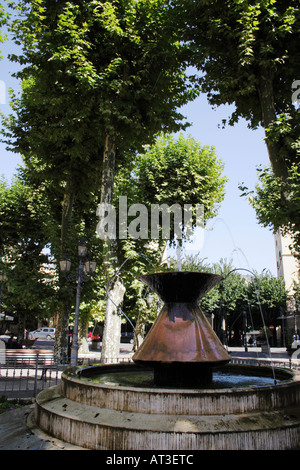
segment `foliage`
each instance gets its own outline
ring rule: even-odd
[[[192,42],[194,47],[192,60],[203,74],[199,79],[202,87],[202,91],[207,92],[211,105],[218,105],[235,102],[236,109],[230,119],[229,124],[236,123],[239,117],[244,117],[253,128],[262,123],[262,113],[259,94],[259,87],[260,69],[269,68],[274,88],[275,107],[277,112],[283,111],[291,102],[291,86],[296,77],[300,59],[297,55],[297,40],[299,36],[300,19],[299,10],[294,1],[284,1],[252,2],[236,0],[214,1],[201,0],[197,2],[186,2],[190,7],[190,17],[191,27],[186,33]]]
[[[286,303],[288,299],[288,295],[285,286],[284,280],[281,278],[278,279],[273,277],[270,273],[266,272],[259,275],[257,273],[248,285],[248,296],[251,307],[253,318],[256,316],[258,322],[261,313],[260,308],[261,307],[264,317],[265,325],[277,324],[279,314],[282,308],[285,310]],[[258,298],[261,306],[258,305]]]
[[[228,121],[231,126],[241,118],[245,118],[251,128],[261,125],[267,130],[281,113],[293,113],[292,96],[292,85],[298,73],[300,60],[297,52],[300,32],[300,12],[297,4],[294,0],[286,1],[281,0],[277,1],[215,0],[211,1],[201,0],[195,2],[191,0],[179,0],[176,4],[179,10],[182,6],[190,13],[185,23],[186,27],[185,39],[191,44],[191,63],[195,65],[201,73],[199,80],[202,91],[208,94],[208,100],[214,106],[225,104],[234,104],[235,108]],[[281,144],[273,145],[271,133],[267,133],[267,142],[272,169],[277,176],[286,177],[288,166],[285,156],[281,154]]]
[[[3,178],[0,182],[0,243],[2,262],[8,278],[9,292],[5,289],[2,297],[4,310],[16,317],[23,323],[35,326],[37,319],[46,320],[54,316],[58,310],[61,303],[68,302],[71,309],[75,309],[75,297],[74,281],[71,282],[57,272],[57,262],[48,247],[52,243],[52,251],[58,237],[59,227],[59,218],[55,220],[55,206],[43,184],[38,185],[30,185],[26,181],[30,180],[27,170],[25,179],[22,175],[22,171],[13,181],[10,186]],[[78,235],[82,230],[82,220],[84,220],[84,227],[89,239],[89,253],[98,261],[98,272],[94,279],[85,284],[82,293],[82,301],[89,302],[99,294],[99,283],[101,259],[101,249],[99,252],[99,241],[96,237],[93,224],[96,205],[96,200],[83,214],[79,216],[80,209],[75,205],[73,235],[73,242],[69,247],[68,255],[72,261],[72,272],[76,272],[78,261],[77,249]]]
[[[4,5],[0,5],[0,28],[6,23],[7,19],[7,13],[5,9]],[[0,43],[3,43],[7,38],[7,36],[2,34],[1,29],[0,30]],[[2,59],[4,57],[0,55],[0,59]]]
[[[8,411],[13,411],[11,410],[17,409],[26,405],[27,404],[32,403],[32,401],[31,400],[26,403],[27,402],[23,400],[21,401],[17,399],[12,400],[8,400],[5,396],[1,396],[3,397],[0,397],[0,414],[4,413]]]
[[[138,181],[140,201],[148,201],[152,204],[160,204],[165,203],[170,206],[176,203],[182,207],[186,204],[200,204],[204,206],[204,223],[217,214],[221,202],[224,198],[224,190],[227,180],[222,174],[224,166],[220,159],[216,155],[214,147],[203,146],[190,136],[185,138],[182,134],[176,139],[171,135],[158,137],[154,145],[147,148],[145,153],[136,158],[136,177]]]
[[[87,168],[92,176],[91,164],[104,143],[105,133],[111,132],[117,136],[120,160],[122,149],[140,149],[143,143],[152,141],[155,134],[163,129],[178,130],[182,127],[182,116],[175,110],[195,95],[184,74],[184,49],[180,44],[177,31],[169,28],[166,2],[157,0],[106,2],[100,4],[94,1],[76,2],[56,2],[51,4],[44,0],[32,2],[20,2],[14,7],[22,10],[22,16],[12,21],[10,27],[23,48],[23,56],[11,58],[26,65],[18,75],[23,81],[22,102],[16,102],[18,119],[11,118],[7,125],[15,139],[13,147],[23,153],[30,142],[32,154],[39,156],[44,153],[46,160],[50,147],[54,150],[60,147],[60,152],[54,151],[53,159],[64,168],[71,157],[73,164],[88,160]],[[30,120],[31,126],[24,126]]]
[[[52,254],[56,260],[63,255],[67,247],[76,246],[75,234],[84,234],[89,245],[96,245],[91,229],[90,209],[94,208],[101,191],[100,182],[103,169],[100,156],[103,152],[107,136],[113,134],[117,147],[117,167],[124,164],[126,155],[139,149],[146,143],[152,143],[156,133],[163,131],[178,131],[186,126],[178,109],[197,94],[185,74],[185,49],[177,29],[173,28],[168,15],[170,8],[169,3],[161,0],[123,1],[112,1],[100,2],[87,0],[73,2],[37,0],[29,1],[9,2],[14,11],[8,26],[15,40],[22,48],[21,56],[11,55],[11,60],[17,61],[23,68],[16,76],[22,80],[22,93],[20,98],[11,93],[13,114],[2,118],[4,140],[12,150],[22,154],[26,167],[27,181],[46,193],[49,203],[51,222],[48,234]],[[65,313],[59,317],[69,319],[71,294],[60,277],[58,296],[66,303]],[[60,337],[57,332],[65,328],[65,323],[57,329],[56,339]],[[110,173],[114,174],[114,168],[109,168]]]
[[[103,152],[105,136],[110,131],[116,135],[118,151],[117,165],[124,164],[124,150],[134,151],[145,143],[153,141],[155,134],[162,129],[178,130],[183,127],[182,118],[176,109],[196,95],[184,74],[184,47],[180,44],[177,31],[169,28],[167,3],[156,0],[147,0],[139,2],[106,2],[100,5],[96,2],[52,2],[40,1],[11,3],[18,15],[10,20],[9,27],[16,42],[22,46],[21,56],[11,55],[11,59],[20,63],[23,67],[17,75],[22,81],[22,93],[20,98],[12,94],[12,106],[14,114],[3,118],[5,140],[13,151],[22,153],[32,184],[44,183],[44,189],[50,193],[50,198],[55,199],[53,212],[58,216],[62,200],[66,200],[66,217],[71,217],[74,199],[81,205],[81,209],[89,204],[91,197],[100,196],[101,160],[98,156]],[[70,226],[69,221],[62,221],[62,236],[68,236],[67,230]],[[72,242],[71,238],[61,241],[62,250]],[[62,256],[58,252],[54,250],[55,256]]]
[[[47,254],[43,251],[47,242],[44,231],[44,221],[47,216],[46,207],[42,199],[42,195],[31,188],[20,177],[14,179],[10,187],[3,177],[0,182],[0,251],[3,267],[6,272],[10,289],[3,297],[4,308],[12,315],[21,315],[33,318],[38,316],[42,318],[50,317],[53,298],[55,293],[54,289],[53,274],[46,266],[49,260]]]
[[[268,1],[220,0],[206,1],[178,0],[176,4],[179,11],[183,5],[190,15],[185,22],[185,37],[191,46],[191,63],[197,67],[200,72],[199,83],[203,92],[207,93],[209,102],[213,106],[228,104],[234,105],[234,110],[227,120],[223,119],[223,124],[235,125],[242,117],[247,121],[250,128],[265,127],[265,137],[271,165],[271,170],[260,170],[261,187],[256,187],[256,196],[250,201],[257,213],[258,220],[264,225],[278,227],[290,232],[298,238],[299,226],[299,204],[296,187],[299,186],[298,172],[299,160],[299,135],[300,115],[293,102],[293,85],[298,73],[300,61],[297,51],[300,37],[300,12],[296,1]],[[299,253],[299,240],[296,240],[296,248]]]
[[[200,306],[206,314],[213,315],[215,319],[214,324],[216,331],[220,336],[221,330],[222,319],[226,318],[227,329],[229,337],[231,337],[231,330],[235,332],[235,336],[238,337],[240,331],[243,331],[244,325],[243,311],[247,312],[247,319],[248,329],[259,329],[265,325],[280,325],[278,318],[282,312],[286,310],[287,294],[283,280],[275,278],[268,272],[259,274],[253,272],[251,275],[246,269],[247,277],[241,268],[241,270],[232,267],[232,261],[223,260],[210,266],[199,255],[193,256],[187,256],[183,265],[183,269],[210,272],[221,275],[225,278],[221,283],[213,288],[201,301]]]
[[[255,186],[255,191],[251,191],[246,187],[241,185],[242,196],[248,197],[250,203],[255,210],[259,223],[266,227],[270,227],[275,233],[279,228],[283,234],[289,233],[294,239],[293,249],[296,256],[299,256],[300,246],[299,230],[300,226],[299,211],[300,204],[299,193],[300,175],[299,171],[300,157],[300,141],[299,137],[300,115],[298,111],[292,111],[294,112],[281,114],[271,125],[267,132],[273,143],[280,144],[280,151],[288,163],[289,169],[287,178],[283,179],[275,175],[271,168],[266,167],[258,169],[258,173],[259,183]]]
[[[123,195],[127,195],[127,203],[128,209],[132,204],[143,203],[149,214],[148,235],[145,239],[140,238],[134,239],[129,237],[125,240],[118,240],[120,265],[124,266],[121,270],[123,281],[127,288],[124,304],[124,310],[133,322],[153,321],[157,313],[157,304],[159,300],[155,295],[151,303],[147,302],[149,291],[137,278],[146,273],[168,268],[165,263],[162,267],[163,255],[167,243],[172,242],[173,232],[168,240],[161,238],[151,240],[151,204],[163,204],[171,205],[177,202],[183,208],[184,204],[203,204],[205,209],[205,221],[216,214],[219,206],[224,197],[224,189],[226,178],[222,176],[223,164],[216,156],[214,148],[202,146],[190,136],[185,138],[182,134],[176,139],[168,135],[158,137],[153,145],[145,147],[144,152],[135,155],[131,165],[119,169],[116,176],[115,199],[115,204],[118,208],[118,198]],[[128,217],[128,225],[132,221],[133,217]]]
[[[247,196],[250,203],[255,210],[259,223],[266,227],[270,227],[275,233],[279,228],[282,234],[291,234],[294,240],[292,248],[294,252],[295,256],[300,256],[300,220],[299,216],[300,198],[299,188],[300,178],[299,164],[295,163],[290,167],[288,179],[284,181],[280,178],[276,177],[270,168],[259,169],[258,172],[260,183],[256,185],[255,191],[250,191],[245,187],[240,187],[244,196]]]

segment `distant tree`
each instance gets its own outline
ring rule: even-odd
[[[225,186],[227,179],[223,174],[224,164],[216,155],[215,148],[200,144],[197,140],[190,136],[185,137],[181,134],[177,139],[171,136],[163,136],[158,138],[153,146],[146,149],[145,153],[137,157],[135,175],[138,187],[137,193],[142,201],[149,205],[165,203],[169,205],[178,204],[183,208],[185,204],[202,205],[204,210],[203,217],[203,224],[216,215],[225,196]],[[195,226],[196,220],[194,216],[193,222]],[[170,237],[175,237],[173,232]]]
[[[118,197],[127,194],[127,207],[142,203],[147,212],[146,227],[139,227],[140,213],[128,215],[128,225],[137,223],[137,234],[135,240],[130,234],[127,240],[118,240],[118,257],[121,263],[126,262],[124,280],[127,290],[124,307],[129,309],[128,316],[133,320],[138,322],[138,329],[143,328],[145,324],[151,322],[157,313],[157,300],[154,295],[152,303],[147,302],[149,291],[136,279],[139,275],[156,270],[166,269],[166,265],[161,265],[166,245],[174,243],[176,232],[173,219],[170,215],[170,231],[167,237],[162,230],[162,219],[160,219],[156,238],[153,240],[151,213],[152,209],[155,204],[162,207],[163,203],[170,208],[177,203],[182,217],[182,226],[176,234],[186,238],[183,214],[184,205],[189,204],[193,206],[194,212],[192,220],[192,228],[196,226],[195,208],[196,204],[203,205],[204,211],[204,218],[200,222],[204,224],[208,219],[216,215],[225,193],[225,184],[227,180],[222,174],[223,170],[223,164],[217,156],[213,147],[203,146],[190,136],[186,137],[181,135],[176,138],[169,135],[158,137],[152,146],[147,146],[143,152],[136,155],[131,165],[118,172],[116,176],[116,186],[115,190],[116,206]]]
[[[278,321],[279,313],[281,309],[285,310],[288,297],[283,278],[274,278],[268,271],[252,278],[248,285],[248,295],[254,320],[257,325],[261,320],[261,314],[263,314],[266,326],[281,324]],[[260,305],[257,303],[259,298]]]
[[[200,305],[205,314],[214,315],[214,328],[221,339],[225,342],[224,319],[226,324],[226,334],[231,344],[240,344],[242,335],[247,324],[247,330],[257,329],[258,330],[266,326],[275,326],[281,325],[281,321],[277,318],[286,310],[287,294],[283,280],[275,278],[268,272],[260,274],[244,272],[233,267],[232,262],[223,259],[218,263],[210,265],[200,258],[200,254],[192,256],[187,256],[183,264],[183,269],[210,272],[222,275],[225,279],[221,283],[213,288],[201,301]]]
[[[48,320],[52,315],[52,308],[55,304],[54,273],[49,264],[48,256],[44,250],[48,241],[44,233],[44,221],[47,213],[47,209],[38,192],[27,186],[21,178],[16,177],[10,185],[2,178],[0,182],[0,256],[1,262],[0,269],[6,273],[9,290],[3,298],[3,305],[7,312],[17,318],[20,329],[18,338],[23,339],[24,329],[28,323],[32,325],[39,319]]]

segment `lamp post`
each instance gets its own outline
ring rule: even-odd
[[[1,310],[2,304],[2,295],[4,283],[7,279],[7,277],[5,273],[5,272],[1,271],[3,272],[0,272],[0,310]],[[1,311],[0,312],[1,314]]]
[[[243,340],[245,351],[246,352],[248,351],[247,344],[247,334],[246,336],[247,330],[247,314],[246,310],[244,310],[242,311],[243,317],[243,334],[244,342]]]
[[[83,242],[78,245],[79,267],[77,271],[77,278],[76,301],[75,318],[74,323],[72,343],[71,351],[70,364],[72,366],[77,366],[78,362],[78,351],[79,347],[78,342],[79,310],[80,304],[80,299],[82,283],[90,278],[91,275],[95,272],[96,266],[96,262],[89,260],[84,261],[87,252],[87,248],[84,242]],[[60,270],[66,274],[70,271],[71,267],[71,261],[67,258],[60,261]],[[70,274],[69,279],[73,280],[75,278]]]

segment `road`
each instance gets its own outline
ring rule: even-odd
[[[54,340],[47,340],[37,339],[34,344],[34,348],[39,349],[49,350],[53,350],[54,346]],[[129,343],[121,343],[120,346],[120,353],[124,353],[126,354],[131,352],[132,350],[133,345]],[[97,353],[101,351],[101,342],[100,344],[100,348],[99,350],[93,352]]]

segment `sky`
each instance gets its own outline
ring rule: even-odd
[[[218,262],[221,258],[232,261],[234,267],[248,269],[259,273],[266,269],[277,277],[274,235],[271,230],[260,225],[257,220],[255,212],[245,197],[241,197],[241,192],[238,187],[242,182],[252,191],[255,187],[258,182],[257,167],[269,165],[269,159],[264,137],[264,129],[252,130],[247,127],[247,122],[243,120],[233,127],[229,126],[222,128],[222,120],[230,116],[233,107],[223,106],[214,110],[208,103],[204,95],[182,108],[182,112],[193,125],[186,132],[202,144],[215,147],[217,156],[222,160],[225,166],[223,174],[228,178],[225,190],[225,198],[221,205],[218,215],[209,221],[204,232],[195,243],[188,248],[187,254],[195,254],[198,250],[200,258],[206,258],[207,264]]]
[[[215,147],[217,156],[221,159],[225,166],[224,173],[229,180],[226,186],[226,194],[217,216],[209,221],[204,232],[200,232],[194,239],[194,243],[186,245],[185,254],[194,254],[199,253],[199,258],[204,258],[207,264],[219,262],[222,258],[231,261],[235,268],[248,269],[259,273],[266,269],[276,276],[276,262],[274,236],[271,230],[258,224],[254,210],[238,189],[239,184],[244,183],[249,189],[253,189],[258,181],[257,174],[257,167],[269,164],[267,149],[264,140],[264,129],[252,130],[248,129],[247,124],[243,119],[233,127],[222,128],[222,119],[226,119],[231,113],[232,107],[223,106],[214,110],[208,103],[205,95],[201,95],[196,100],[181,108],[182,113],[192,125],[185,133],[190,135],[202,144]],[[8,41],[0,46],[4,58],[0,63],[0,111],[7,115],[10,111],[8,91],[9,86],[18,91],[19,87],[17,80],[11,77],[11,73],[17,70],[17,66],[6,59],[7,53],[14,51],[14,46]],[[0,143],[0,173],[10,182],[16,171],[17,166],[22,163],[21,157],[6,150],[4,144]]]

